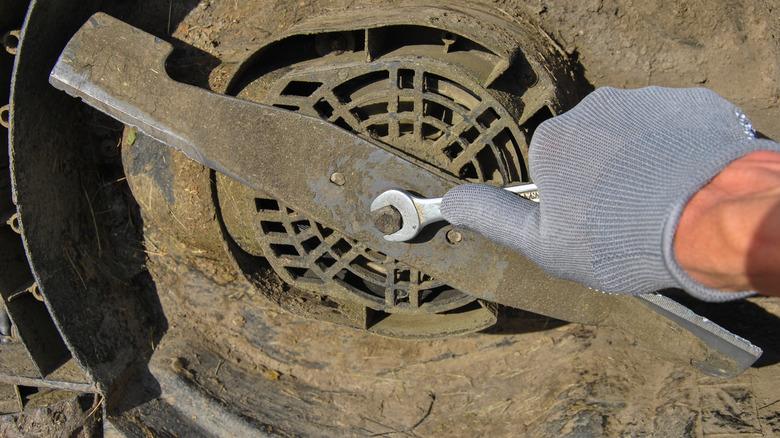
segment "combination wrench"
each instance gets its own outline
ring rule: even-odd
[[[380,230],[385,234],[383,239],[394,242],[407,242],[413,240],[427,225],[444,220],[440,209],[442,198],[426,198],[418,197],[402,189],[392,189],[384,192],[375,198],[370,207],[375,222]],[[508,191],[515,193],[533,201],[539,202],[538,189],[535,184],[525,184],[503,188]]]

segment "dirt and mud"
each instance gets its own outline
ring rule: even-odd
[[[11,438],[17,438],[33,436],[87,438],[101,435],[101,428],[100,419],[101,413],[99,400],[91,395],[86,395],[57,390],[49,390],[43,389],[31,395],[25,396],[25,410],[17,415],[8,415],[0,417],[0,436]]]
[[[167,237],[155,234],[151,265],[170,326],[159,357],[176,357],[170,367],[200,390],[220,399],[227,391],[240,400],[236,410],[279,434],[381,436],[477,436],[769,436],[780,434],[780,369],[776,336],[780,327],[780,300],[760,298],[741,304],[709,305],[690,303],[699,311],[761,345],[767,353],[757,366],[735,380],[708,379],[690,368],[659,361],[651,351],[637,350],[631,337],[615,330],[562,323],[519,312],[510,312],[489,332],[442,340],[406,341],[378,337],[356,330],[297,317],[279,309],[267,296],[284,297],[286,287],[269,277],[264,286],[278,292],[262,296],[221,263],[188,255],[186,263],[172,263],[170,254],[181,253]],[[484,3],[511,20],[532,20],[561,54],[580,63],[585,79],[593,86],[635,87],[649,85],[710,87],[743,107],[766,136],[780,136],[775,120],[780,116],[778,12],[769,0],[719,4],[710,2],[566,1],[505,1]],[[174,72],[221,91],[234,67],[267,39],[312,16],[388,3],[335,1],[174,2],[159,30],[199,50],[181,51]],[[249,372],[263,390],[257,394],[235,378]],[[219,287],[204,287],[201,274],[217,280]],[[186,210],[177,212],[177,221],[187,223]],[[222,61],[215,69],[204,53]],[[307,306],[306,298],[286,306]]]
[[[230,399],[236,412],[263,430],[281,435],[332,436],[667,436],[780,436],[780,299],[756,298],[740,304],[709,305],[689,302],[697,311],[761,346],[766,352],[756,366],[732,381],[706,377],[691,368],[662,361],[649,351],[638,349],[630,336],[616,330],[563,323],[518,311],[505,311],[498,325],[486,332],[446,339],[417,341],[383,338],[343,326],[302,318],[278,308],[288,290],[267,268],[255,284],[249,284],[226,257],[221,243],[207,237],[221,234],[204,176],[174,179],[177,192],[191,195],[168,210],[164,191],[135,192],[144,219],[148,263],[169,328],[151,360],[214,399]],[[646,85],[707,86],[742,106],[765,136],[780,137],[780,13],[772,0],[748,0],[735,2],[600,0],[578,1],[479,1],[510,20],[529,21],[548,37],[555,50],[581,66],[583,76],[591,86],[637,87]],[[178,48],[168,68],[172,76],[221,91],[238,64],[267,40],[312,16],[394,3],[399,7],[420,2],[399,1],[173,0],[117,5],[114,12],[142,23],[148,31],[172,40]],[[314,295],[282,303],[287,308],[325,308]],[[196,165],[167,155],[181,174],[199,173]],[[151,436],[166,434],[164,426],[138,426]],[[271,292],[258,294],[257,283]]]
[[[239,282],[204,289],[201,274],[184,265],[172,265],[157,256],[155,266],[159,282],[170,284],[172,293],[162,301],[170,320],[178,321],[169,328],[172,342],[158,346],[167,358],[177,358],[170,366],[193,386],[215,397],[237,399],[237,410],[282,435],[387,436],[559,436],[580,437],[617,436],[774,436],[780,433],[780,405],[776,388],[780,382],[779,345],[776,339],[780,300],[763,298],[736,305],[699,306],[717,322],[730,319],[743,322],[733,329],[765,347],[766,355],[758,365],[735,380],[705,377],[692,368],[661,361],[650,351],[639,350],[631,337],[616,330],[561,323],[520,312],[508,313],[500,324],[487,332],[447,339],[424,341],[388,339],[346,327],[299,318],[282,310]]]

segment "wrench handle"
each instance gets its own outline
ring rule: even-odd
[[[513,193],[519,194],[523,194],[531,192],[538,191],[538,188],[536,184],[531,183],[529,184],[525,184],[513,186],[504,187],[504,189]]]
[[[535,202],[539,202],[540,200],[538,192],[538,188],[536,184],[531,183],[529,184],[525,184],[513,186],[505,187],[503,188],[508,191],[519,195],[525,198]]]

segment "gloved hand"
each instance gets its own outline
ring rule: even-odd
[[[733,160],[756,150],[780,151],[780,145],[772,141],[757,139],[750,123],[737,107],[708,89],[673,89],[650,87],[636,90],[598,89],[567,113],[544,122],[537,129],[530,146],[530,170],[533,181],[538,185],[541,203],[537,204],[495,187],[472,184],[455,187],[444,196],[441,208],[444,218],[454,225],[478,232],[527,256],[552,275],[580,282],[594,289],[606,292],[638,294],[676,287],[706,301],[725,301],[751,295],[750,291],[730,293],[709,289],[690,278],[675,260],[673,245],[678,220],[689,199]]]

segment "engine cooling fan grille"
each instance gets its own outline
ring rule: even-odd
[[[406,308],[411,310],[435,301],[438,307],[444,306],[446,301],[453,307],[461,306],[462,295],[442,283],[435,281],[429,276],[391,258],[380,252],[372,250],[349,238],[304,216],[274,199],[255,198],[264,243],[264,254],[270,259],[273,266],[283,277],[303,287],[318,290],[333,282],[357,294],[371,308]]]
[[[427,162],[450,174],[469,181],[502,184],[526,179],[524,158],[518,138],[523,138],[516,122],[497,101],[476,83],[463,85],[464,79],[456,80],[448,78],[445,72],[454,68],[428,59],[422,67],[420,59],[381,62],[382,69],[377,70],[375,64],[341,68],[336,71],[354,73],[340,83],[322,82],[323,72],[304,74],[285,82],[284,87],[276,88],[272,102],[276,106],[323,118],[349,131],[373,137],[409,155]]]
[[[429,163],[444,172],[464,180],[502,185],[510,182],[527,180],[524,156],[527,147],[514,119],[485,89],[462,74],[450,75],[456,67],[433,59],[417,56],[370,62],[355,62],[338,65],[297,67],[274,82],[262,100],[275,106],[325,119],[349,131],[376,139],[415,159]],[[276,272],[288,283],[320,293],[333,294],[335,288],[347,293],[373,309],[393,313],[438,313],[452,310],[472,302],[472,298],[425,274],[347,237],[286,206],[283,201],[269,197],[257,197],[254,201],[262,252]]]

